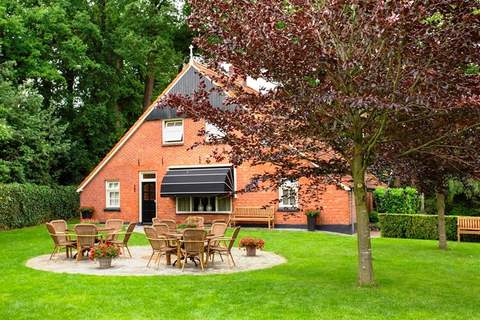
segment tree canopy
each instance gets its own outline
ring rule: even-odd
[[[396,153],[423,149],[434,141],[442,141],[480,123],[478,113],[471,113],[470,119],[464,116],[480,106],[479,77],[466,75],[467,66],[478,65],[479,17],[476,13],[477,3],[473,1],[346,1],[332,0],[318,2],[269,0],[263,1],[192,1],[189,25],[200,35],[194,40],[198,47],[206,52],[212,68],[217,68],[226,61],[235,67],[233,76],[221,75],[216,80],[229,90],[237,94],[228,101],[237,107],[235,112],[217,110],[210,105],[207,92],[201,90],[191,98],[171,96],[160,105],[179,105],[179,110],[198,119],[205,118],[227,134],[216,141],[231,147],[215,154],[218,159],[226,157],[235,164],[246,162],[256,165],[270,163],[275,165],[275,169],[254,179],[269,182],[261,186],[275,188],[286,179],[310,178],[315,186],[322,182],[341,182],[345,175],[352,175],[357,216],[360,285],[374,283],[365,194],[365,176],[368,169],[377,164],[383,167],[389,160],[403,161]],[[248,76],[265,79],[276,84],[276,89],[257,94],[244,90],[242,80]],[[431,126],[428,132],[413,129],[425,123],[426,118]],[[402,132],[411,135],[404,139],[398,139]]]
[[[20,88],[26,84],[38,97],[34,105],[43,112],[50,113],[64,130],[64,141],[71,144],[69,151],[52,155],[57,163],[63,164],[53,169],[32,167],[28,170],[42,171],[39,175],[54,177],[51,182],[64,184],[77,183],[96,165],[123,133],[140,115],[144,107],[176,74],[187,53],[190,40],[190,32],[184,22],[183,13],[175,6],[173,1],[96,0],[92,1],[76,0],[23,1],[4,0],[0,2],[0,64],[12,63],[16,66],[10,70],[9,86]],[[0,179],[6,182],[15,176],[11,176]],[[34,179],[25,178],[31,182],[38,182]],[[29,106],[21,105],[28,110]]]

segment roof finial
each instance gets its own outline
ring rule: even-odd
[[[192,63],[193,63],[193,47],[192,43],[189,47],[190,51],[190,58],[189,62]]]

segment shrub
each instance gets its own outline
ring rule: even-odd
[[[95,211],[96,210],[92,207],[81,207],[79,208],[80,216],[83,219],[91,219]]]
[[[370,212],[369,213],[369,222],[372,223],[378,223],[379,219],[378,216],[378,212],[376,211],[372,211]]]
[[[434,240],[438,239],[438,216],[434,215],[414,214],[379,214],[379,219],[382,237],[419,239],[427,239]],[[446,216],[446,232],[448,240],[456,240],[457,236],[457,216]]]
[[[40,224],[53,219],[69,219],[78,216],[79,202],[79,196],[74,187],[48,186],[42,186],[30,184],[0,184],[0,229],[4,230],[7,229],[18,228]]]
[[[420,196],[415,188],[408,187],[404,188],[379,188],[375,189],[373,193],[377,212],[386,213],[413,214],[417,213],[419,209],[420,205]]]
[[[306,212],[305,210],[305,214],[306,216],[317,217],[320,213],[320,211],[318,210],[307,210]]]

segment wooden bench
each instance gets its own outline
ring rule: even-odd
[[[480,235],[480,217],[473,217],[459,216],[457,219],[457,241],[460,241],[462,233],[463,234],[475,234]]]
[[[265,208],[243,207],[238,207],[240,208],[235,208],[230,217],[230,222],[234,227],[236,222],[266,222],[269,229],[275,227],[274,214],[274,208]]]

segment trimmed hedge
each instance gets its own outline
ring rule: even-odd
[[[438,240],[438,216],[434,215],[414,214],[379,214],[379,219],[382,237],[420,239]],[[457,240],[457,216],[446,216],[446,232],[448,240]]]
[[[30,184],[0,184],[0,230],[10,229],[36,225],[55,219],[69,219],[74,217],[78,217],[79,201],[79,196],[74,187],[70,186],[42,186]]]
[[[386,213],[415,214],[419,211],[420,207],[420,196],[416,189],[409,187],[404,188],[378,188],[374,190],[373,194],[375,202],[377,212]]]

